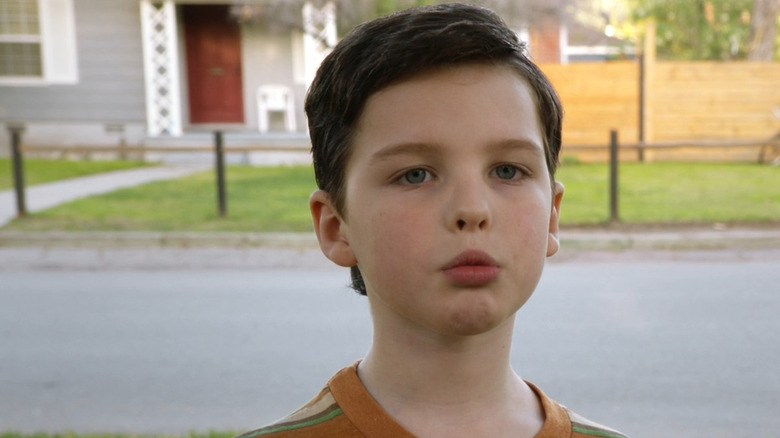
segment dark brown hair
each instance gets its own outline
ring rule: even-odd
[[[322,63],[307,95],[305,109],[308,119],[316,181],[319,188],[329,193],[339,214],[346,215],[345,174],[355,127],[369,97],[383,88],[437,68],[474,63],[483,63],[507,66],[528,82],[534,92],[543,132],[546,163],[552,179],[557,168],[561,144],[562,108],[557,94],[548,79],[526,54],[525,46],[497,14],[484,8],[462,4],[448,4],[410,9],[368,22],[357,27],[338,44]],[[353,288],[363,294],[367,294],[359,270],[352,267]]]

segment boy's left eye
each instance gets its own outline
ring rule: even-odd
[[[430,180],[431,176],[430,172],[428,170],[417,168],[418,169],[413,169],[405,173],[402,177],[403,182],[406,184],[416,185],[421,184]]]
[[[517,167],[509,165],[500,165],[494,169],[495,176],[500,179],[507,180],[511,180],[516,178],[519,171]]]

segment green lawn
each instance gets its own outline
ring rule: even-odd
[[[150,164],[134,161],[77,161],[24,159],[24,167],[25,185],[32,185],[112,171],[129,169]],[[6,158],[0,158],[0,191],[14,188],[11,159]]]
[[[227,168],[228,218],[219,218],[217,209],[215,173],[210,171],[177,180],[152,183],[66,204],[34,215],[24,221],[16,220],[8,228],[20,230],[68,230],[79,231],[102,230],[165,231],[232,231],[236,232],[267,231],[305,232],[313,230],[308,209],[308,198],[315,186],[312,167],[284,167],[262,168],[237,166]]]
[[[780,222],[780,168],[766,165],[734,163],[652,163],[648,164],[626,163],[619,167],[619,213],[621,221],[628,223],[714,223],[719,222],[757,223]],[[604,164],[562,165],[557,177],[567,186],[562,209],[562,222],[566,224],[596,224],[608,221],[609,215],[608,165]]]
[[[155,183],[74,202],[37,214],[23,221],[15,220],[7,228],[27,231],[44,230],[230,231],[235,232],[308,232],[312,230],[307,200],[315,185],[311,166],[269,168],[229,167],[227,187],[229,218],[218,218],[214,172],[207,172],[178,180]],[[620,214],[623,222],[642,224],[675,223],[780,223],[780,167],[752,164],[714,164],[654,163],[650,164],[623,164],[620,169]],[[608,219],[608,167],[604,164],[564,164],[557,177],[566,187],[561,220],[564,225],[584,225],[605,223]]]

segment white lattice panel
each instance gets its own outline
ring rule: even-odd
[[[148,133],[152,136],[173,135],[181,135],[182,131],[180,103],[180,91],[177,49],[175,5],[171,0],[161,1],[141,0],[142,35],[143,40],[146,94],[147,122]]]

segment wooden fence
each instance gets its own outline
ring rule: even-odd
[[[674,144],[676,147],[648,148],[644,157],[649,160],[757,161],[772,137],[780,133],[780,63],[728,62],[657,62],[650,60],[644,64],[644,99],[641,92],[642,62],[627,61],[593,64],[543,65],[543,69],[559,92],[565,111],[563,134],[564,156],[574,156],[583,161],[608,161],[609,131],[618,130],[622,144]],[[621,154],[621,160],[636,160],[638,154]],[[692,147],[684,147],[689,141]]]

